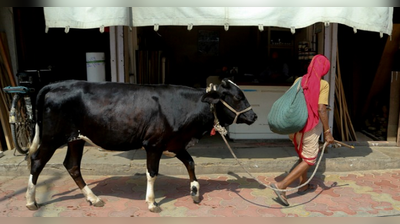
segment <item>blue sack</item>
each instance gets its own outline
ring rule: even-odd
[[[297,82],[290,87],[277,101],[275,101],[267,117],[269,126],[271,131],[278,134],[290,134],[295,133],[303,129],[307,121],[308,117],[308,111],[302,87],[301,86],[301,77]]]

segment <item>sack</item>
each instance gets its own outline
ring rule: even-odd
[[[301,77],[297,82],[290,87],[277,101],[275,101],[268,115],[268,123],[271,131],[278,134],[290,134],[295,133],[303,129],[307,121],[308,117],[308,112],[303,90],[301,86]]]

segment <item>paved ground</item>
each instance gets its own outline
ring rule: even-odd
[[[85,150],[82,165],[83,176],[94,192],[106,202],[105,207],[99,208],[91,206],[85,201],[81,192],[62,166],[66,148],[60,148],[46,166],[39,179],[37,194],[37,199],[41,207],[38,211],[30,211],[25,208],[25,194],[29,174],[22,156],[14,156],[11,150],[5,151],[0,161],[0,217],[68,217],[72,216],[81,217],[327,217],[331,216],[358,217],[400,217],[400,148],[390,142],[372,142],[368,141],[350,142],[355,148],[330,148],[324,155],[315,177],[310,181],[319,187],[313,192],[300,196],[294,191],[287,194],[291,206],[283,207],[277,202],[274,192],[255,181],[248,175],[233,157],[219,136],[202,139],[200,143],[189,150],[196,164],[196,171],[201,187],[202,201],[198,204],[194,204],[189,195],[189,183],[187,173],[181,162],[175,158],[163,157],[160,164],[160,175],[155,184],[155,194],[162,210],[159,214],[148,212],[145,200],[146,183],[145,172],[145,152],[141,150],[125,152],[110,152],[87,146]],[[269,184],[283,178],[297,160],[296,154],[290,141],[231,141],[230,144],[243,166],[262,183]],[[310,173],[316,168],[312,166]]]
[[[243,174],[228,174],[200,175],[202,201],[198,204],[194,204],[189,195],[189,183],[186,176],[160,176],[156,182],[156,198],[163,210],[159,213],[150,213],[144,200],[146,179],[144,175],[138,174],[131,176],[87,176],[86,179],[92,190],[106,202],[105,206],[100,208],[90,206],[84,199],[82,194],[70,177],[65,175],[45,176],[40,177],[37,193],[37,198],[41,208],[36,211],[30,211],[25,208],[26,177],[0,177],[0,217],[165,217],[400,217],[400,170],[386,170],[382,171],[342,173],[331,173],[316,177],[310,182],[319,186],[316,190],[300,197],[295,191],[287,195],[291,206],[283,207],[277,202],[274,193]],[[268,184],[282,178],[285,173],[254,174],[261,183]]]

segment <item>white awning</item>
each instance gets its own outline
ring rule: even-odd
[[[93,28],[97,28],[113,26],[129,26],[131,21],[130,17],[131,13],[131,8],[127,7],[44,7],[44,12],[46,28],[65,28],[66,30],[70,28],[88,29]]]
[[[227,28],[230,26],[271,26],[289,28],[292,30],[309,26],[318,22],[322,22],[326,24],[333,23],[343,24],[358,30],[363,30],[388,34],[391,35],[393,23],[393,7],[74,7],[70,8],[60,7],[44,7],[46,27],[51,28],[55,27],[70,28],[94,28],[108,26],[134,26],[138,27],[145,26],[224,26]]]

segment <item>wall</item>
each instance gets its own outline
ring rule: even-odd
[[[139,50],[161,50],[167,58],[169,70],[167,72],[166,83],[179,84],[194,86],[205,86],[207,77],[221,74],[224,67],[230,68],[237,67],[240,74],[248,74],[259,75],[266,68],[268,59],[268,51],[267,46],[269,42],[267,39],[267,28],[262,32],[259,31],[258,27],[240,26],[229,27],[229,31],[225,31],[223,26],[195,26],[192,30],[188,31],[186,26],[161,26],[156,33],[153,27],[138,27],[138,42]],[[201,47],[201,33],[208,32],[215,33],[218,39],[217,43],[211,44]],[[293,37],[294,41],[294,56],[299,41],[303,41],[306,37],[305,33],[305,29],[298,29]],[[211,39],[216,38],[211,35]]]
[[[14,26],[13,15],[13,11],[12,7],[0,7],[0,32],[5,32],[7,36],[7,40],[10,53],[11,61],[13,72],[15,75],[18,67],[17,64],[17,58],[15,37]]]

